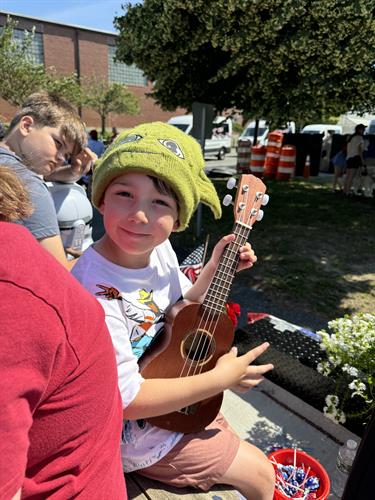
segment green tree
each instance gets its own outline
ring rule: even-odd
[[[80,85],[80,81],[75,73],[67,74],[69,75],[58,76],[54,67],[50,67],[45,74],[45,80],[43,85],[45,89],[49,91],[57,94],[72,104],[79,106],[81,106],[85,98],[84,93],[85,88]]]
[[[336,115],[348,110],[366,111],[374,107],[375,29],[375,0],[145,0],[142,4],[125,6],[125,15],[115,18],[115,25],[119,31],[117,58],[128,64],[135,63],[155,83],[152,95],[163,108],[173,110],[179,105],[190,109],[193,101],[212,103],[219,109],[235,106],[256,117],[262,117],[275,124],[292,119],[301,122],[324,116]]]
[[[38,89],[43,85],[45,74],[43,65],[38,65],[31,61],[27,56],[32,38],[32,32],[26,35],[22,42],[14,40],[13,35],[13,30],[17,24],[14,20],[8,19],[6,26],[0,31],[0,96],[5,100],[16,106],[20,105],[26,96]]]
[[[43,65],[34,63],[29,56],[30,44],[32,43],[33,31],[29,32],[25,32],[25,37],[21,40],[14,40],[13,31],[18,23],[9,17],[6,24],[0,31],[0,96],[13,105],[20,106],[27,96],[36,91],[41,90],[46,90],[57,93],[73,104],[79,105],[83,99],[82,92],[77,76],[73,74],[62,76],[57,75],[55,68],[51,67],[46,70]]]
[[[106,119],[109,113],[122,114],[129,114],[133,115],[139,113],[139,106],[137,98],[124,85],[117,83],[109,83],[103,79],[94,79],[85,82],[84,87],[85,96],[83,100],[84,105],[93,109],[100,115],[101,119],[102,134],[105,134]]]

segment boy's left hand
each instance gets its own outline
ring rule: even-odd
[[[247,243],[239,249],[240,254],[240,258],[237,270],[237,272],[241,271],[248,268],[252,267],[257,260],[257,258],[249,242],[245,242]],[[217,267],[220,257],[223,252],[225,247],[231,242],[235,240],[236,238],[234,234],[230,234],[223,237],[215,246],[213,250],[212,255],[210,260],[215,268]]]
[[[97,159],[97,155],[93,152],[86,146],[80,153],[75,156],[72,156],[70,164],[61,167],[56,169],[51,175],[45,177],[45,181],[56,181],[69,183],[76,182],[83,176],[87,174],[90,170]]]
[[[98,158],[96,154],[91,150],[86,146],[79,154],[71,158],[71,167],[72,173],[81,177],[89,172],[97,158]]]

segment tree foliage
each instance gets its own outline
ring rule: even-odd
[[[84,90],[85,96],[83,101],[84,105],[93,109],[100,115],[102,123],[102,132],[104,135],[105,129],[106,119],[109,113],[122,114],[135,114],[139,113],[139,106],[137,98],[124,85],[117,83],[109,83],[105,80],[101,79],[94,79],[86,81]]]
[[[17,26],[17,22],[8,18],[6,25],[0,30],[0,97],[12,104],[19,107],[28,95],[39,90],[46,90],[57,93],[73,104],[80,104],[82,97],[81,90],[77,76],[73,74],[62,76],[57,75],[55,68],[51,67],[46,71],[43,65],[37,64],[30,59],[29,54],[30,45],[32,42],[33,32],[25,32],[25,37],[21,40],[15,40],[13,36],[13,30]]]
[[[19,106],[23,101],[25,97],[43,85],[44,79],[44,66],[33,63],[27,56],[28,51],[31,41],[32,33],[30,33],[20,42],[13,39],[13,30],[17,23],[9,19],[7,25],[0,31],[0,96],[7,101],[14,105]]]
[[[193,101],[212,103],[219,109],[234,106],[275,123],[287,120],[304,121],[336,115],[349,110],[365,111],[374,108],[375,94],[374,74],[375,54],[373,48],[375,44],[375,0],[144,0],[142,4],[126,5],[124,15],[115,19],[115,24],[120,34],[117,53],[118,59],[128,64],[135,63],[155,83],[152,95],[166,109],[173,110],[179,105],[190,109]]]

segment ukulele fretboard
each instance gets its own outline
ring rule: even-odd
[[[233,280],[238,266],[239,258],[239,250],[246,242],[250,233],[251,227],[240,222],[236,222],[232,231],[232,232],[237,238],[226,247],[222,255],[210,286],[202,305],[203,308],[213,312],[222,313],[228,298]]]

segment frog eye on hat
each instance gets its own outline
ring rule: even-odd
[[[143,138],[142,137],[142,136],[138,134],[131,134],[127,136],[122,140],[117,145],[134,142],[138,141]]]
[[[158,139],[160,143],[168,149],[178,157],[182,159],[184,159],[184,155],[181,149],[177,143],[171,140],[162,139]]]

